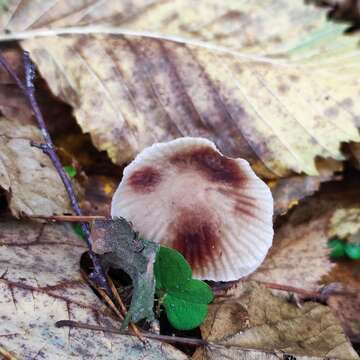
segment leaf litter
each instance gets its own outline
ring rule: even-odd
[[[324,12],[297,2],[276,5],[270,0],[262,9],[254,2],[243,3],[242,14],[238,11],[240,5],[232,2],[214,7],[210,2],[204,2],[208,16],[192,5],[188,23],[181,17],[166,24],[165,18],[184,7],[184,2],[162,3],[150,8],[140,1],[125,9],[120,2],[116,7],[110,1],[101,9],[60,2],[49,8],[48,0],[35,7],[35,2],[9,1],[8,12],[1,13],[1,20],[15,31],[25,30],[31,40],[22,41],[22,46],[33,51],[32,55],[54,94],[73,106],[76,118],[84,131],[89,131],[97,148],[106,150],[115,162],[122,164],[148,144],[175,135],[173,124],[184,127],[176,130],[180,135],[196,132],[216,140],[225,153],[247,157],[261,177],[274,179],[275,205],[278,215],[284,214],[301,200],[318,190],[322,182],[335,179],[334,173],[341,171],[341,163],[332,161],[325,165],[325,176],[319,165],[319,156],[342,161],[345,155],[340,151],[340,143],[358,139],[358,105],[351,99],[358,87],[357,80],[347,81],[357,75],[355,38],[341,35],[346,25],[327,23]],[[94,353],[110,357],[109,344],[121,354],[140,354],[134,340],[127,342],[127,337],[76,329],[55,329],[47,316],[54,316],[53,302],[45,300],[63,292],[55,285],[60,274],[51,274],[52,265],[72,260],[71,269],[63,278],[79,280],[79,274],[74,275],[83,246],[79,244],[79,253],[69,255],[58,242],[52,255],[48,250],[52,232],[61,232],[59,238],[74,241],[74,233],[67,227],[29,223],[25,224],[6,219],[12,223],[11,237],[15,239],[24,233],[35,239],[29,228],[36,227],[38,241],[43,242],[37,227],[43,227],[45,244],[39,244],[37,259],[42,268],[34,275],[35,265],[21,249],[23,244],[12,246],[2,243],[3,255],[12,254],[2,263],[11,274],[19,272],[24,277],[15,279],[22,289],[6,285],[8,278],[5,270],[1,280],[6,291],[3,300],[17,335],[0,337],[0,353],[28,354],[46,356],[47,347],[36,349],[37,340],[46,339],[66,333],[69,347],[52,344],[49,353],[66,359],[70,348],[79,354],[88,347],[87,338],[96,338]],[[357,358],[337,322],[323,305],[305,302],[301,310],[285,299],[276,297],[254,282],[238,285],[238,289],[249,287],[243,303],[242,295],[220,305],[216,303],[211,307],[224,306],[225,327],[216,327],[205,324],[202,330],[205,339],[210,339],[214,332],[228,340],[227,328],[233,326],[230,338],[243,341],[258,350],[247,350],[219,345],[199,350],[205,358],[216,356],[274,359],[293,352],[299,358],[333,356]],[[348,295],[330,294],[327,301],[355,345],[359,343],[357,263],[330,263],[326,246],[331,207],[338,207],[336,202],[328,198],[321,202],[329,209],[318,212],[318,203],[310,208],[315,218],[309,217],[309,210],[291,211],[292,217],[278,217],[279,230],[273,252],[263,265],[269,276],[259,270],[259,280],[268,282],[274,279],[309,289],[317,289],[320,284],[344,282]],[[66,290],[74,320],[119,327],[110,313],[80,278],[81,296],[75,285]],[[157,39],[123,35],[92,35],[92,29],[83,30],[88,35],[57,36],[56,27],[100,24],[106,29],[119,25],[118,20],[125,12],[139,15],[124,22],[131,31],[156,31],[183,37],[183,46],[162,36]],[[308,340],[293,332],[287,333],[275,326],[271,335],[280,336],[271,343],[264,341],[264,329],[269,329],[272,318],[260,316],[268,304],[261,304],[261,297],[296,316],[285,321],[314,326]],[[185,127],[184,118],[194,120],[227,119],[242,114],[238,105],[257,126],[246,131],[219,126],[228,144],[208,124]],[[297,120],[314,116],[316,120],[283,129],[270,117],[270,122],[275,124],[274,135],[258,126],[260,117],[267,117],[266,107],[277,101],[275,96],[265,96],[266,88],[282,99],[274,114],[285,122],[293,115]],[[211,93],[203,73],[208,73],[228,114],[225,118],[217,107],[221,102],[202,99]],[[23,320],[15,315],[41,296],[45,299],[44,314],[22,313]],[[186,358],[183,354],[162,343],[163,358]],[[23,105],[15,100],[15,110],[1,108],[7,119],[17,118]],[[178,72],[175,80],[185,84],[180,92],[167,84],[174,69]],[[29,31],[55,29],[46,39],[36,39]],[[48,213],[63,213],[66,207],[56,198]],[[110,191],[96,201],[105,216]],[[32,283],[31,291],[26,284],[42,273],[41,291],[37,294],[37,284]],[[152,343],[145,355],[160,356],[158,342]],[[332,124],[348,124],[339,131],[324,127],[330,118]],[[234,73],[246,94],[230,86]],[[161,125],[148,131],[146,123],[159,117]],[[95,315],[86,313],[88,298],[98,309]],[[241,319],[234,325],[231,321],[233,314],[227,307],[232,305]],[[297,335],[300,344],[314,341],[305,354],[296,342]],[[37,331],[23,330],[41,318],[41,324]],[[186,60],[198,71],[201,64],[205,71],[187,73]],[[255,56],[259,52],[273,55],[268,63]],[[304,307],[317,314],[313,318],[301,316]],[[285,6],[299,19],[295,23],[289,20]],[[56,310],[57,319],[67,319],[66,310]],[[319,141],[304,150],[306,141],[313,141],[307,131]],[[217,78],[213,70],[221,61],[225,62]],[[289,265],[290,260],[302,268],[298,275]],[[200,83],[194,92],[194,81],[189,78],[199,74]],[[288,69],[280,67],[282,59],[292,64]],[[22,215],[22,207],[13,207],[13,214]],[[105,98],[100,111],[95,98]],[[159,14],[157,28],[152,28],[155,14]],[[247,306],[255,303],[259,308],[252,313]],[[331,330],[319,328],[320,319],[322,324],[330,324]],[[251,92],[261,93],[261,100],[252,98]],[[289,137],[290,147],[280,142],[285,137]],[[17,309],[9,300],[15,293]],[[25,246],[32,257],[33,244]],[[23,196],[21,190],[7,196]],[[10,173],[12,169],[7,164],[3,173]],[[305,103],[299,98],[309,91]],[[77,60],[73,63],[68,60],[71,53]],[[11,95],[7,85],[2,95]],[[263,320],[262,328],[251,327]],[[171,107],[176,106],[181,110],[177,115]],[[12,258],[15,270],[7,266]],[[252,103],[243,107],[243,98]],[[147,64],[140,57],[148,54]],[[99,83],[99,89],[94,89],[93,81]],[[280,68],[285,76],[278,79]],[[104,55],[104,60],[96,57],[97,53]],[[103,121],[101,110],[109,119]],[[205,17],[209,23],[206,27],[202,22]],[[120,63],[117,47],[124,62]],[[320,257],[310,253],[311,247]],[[309,78],[318,80],[309,85]],[[211,45],[204,47],[198,40]],[[354,155],[357,144],[351,146]],[[86,205],[91,215],[91,204]],[[354,193],[350,203],[357,199]],[[209,105],[212,112],[204,111]],[[241,42],[237,35],[241,29]],[[114,114],[119,110],[123,117]],[[348,186],[344,180],[340,186]],[[295,109],[290,111],[285,104]],[[208,321],[212,320],[211,309]],[[245,330],[246,336],[239,332]]]
[[[139,346],[136,339],[129,336],[98,332],[81,329],[60,329],[55,327],[55,322],[66,319],[84,322],[92,325],[119,327],[119,323],[109,309],[100,301],[81,276],[79,266],[80,255],[87,249],[84,243],[69,226],[19,221],[12,219],[2,219],[0,239],[0,300],[1,304],[0,309],[0,345],[17,358],[33,358],[39,356],[44,359],[55,359],[116,358],[138,359],[144,356],[150,359],[186,359],[185,355],[171,346],[154,340],[148,340],[147,347]]]

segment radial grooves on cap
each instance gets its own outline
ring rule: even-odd
[[[173,155],[170,159],[170,163],[171,163],[181,168],[191,168],[198,171],[203,176],[210,181],[215,182],[235,185],[239,185],[244,181],[244,177],[240,169],[234,161],[234,160],[224,157],[214,149],[204,145],[204,146],[189,150],[184,150]]]
[[[219,252],[220,240],[217,235],[217,229],[215,223],[212,218],[205,209],[199,208],[195,210],[181,209],[178,213],[174,221],[171,225],[171,231],[173,240],[172,245],[177,250],[182,253],[193,269],[205,267],[212,262]]]

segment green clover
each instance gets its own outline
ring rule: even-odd
[[[360,260],[360,244],[348,243],[346,243],[344,247],[344,250],[346,254],[350,259],[355,260]]]
[[[328,246],[330,249],[330,257],[334,259],[337,258],[339,258],[345,256],[345,242],[337,238],[333,238],[328,241]]]
[[[213,300],[214,296],[210,287],[203,281],[192,279],[192,272],[190,266],[182,255],[175,250],[165,247],[160,247],[157,256],[154,268],[156,283],[156,290],[165,309],[170,324],[175,328],[181,330],[189,330],[197,327],[205,320],[208,310],[208,304]]]

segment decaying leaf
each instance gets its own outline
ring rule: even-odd
[[[330,271],[333,265],[330,261],[329,256],[327,226],[329,219],[329,213],[318,218],[314,218],[312,221],[295,225],[290,222],[286,223],[277,231],[274,239],[273,246],[265,260],[258,270],[249,277],[259,281],[271,282],[298,287],[309,290],[318,288],[320,279]]]
[[[342,36],[342,25],[325,23],[325,12],[313,7],[304,5],[302,1],[282,2],[268,1],[260,5],[257,1],[219,3],[209,0],[188,6],[186,1],[135,2],[127,6],[114,1],[100,7],[88,1],[83,4],[23,1],[16,7],[10,6],[7,28],[14,32],[40,28],[47,37],[37,38],[36,33],[18,34],[30,38],[22,42],[22,46],[29,51],[54,94],[72,105],[78,122],[85,132],[90,132],[97,148],[107,151],[113,161],[120,164],[131,159],[143,148],[153,143],[187,135],[206,137],[213,140],[224,154],[248,159],[260,175],[271,177],[286,176],[293,171],[316,176],[315,156],[343,160],[340,143],[360,140],[358,133],[360,106],[354,97],[359,88],[357,43],[355,38]],[[60,31],[46,29],[61,26],[80,26],[75,35],[57,36]],[[248,54],[254,51],[263,52],[271,48],[279,56],[266,58]],[[81,27],[95,24],[103,27],[94,29]]]
[[[111,313],[95,295],[81,277],[79,270],[79,258],[86,248],[83,242],[73,233],[72,229],[61,225],[50,225],[3,219],[0,224],[0,349],[4,349],[19,359],[31,359],[38,358],[51,360],[104,358],[109,359],[186,359],[186,356],[169,345],[152,340],[148,341],[146,347],[135,338],[123,335],[117,335],[80,329],[56,328],[54,323],[59,320],[71,320],[84,322],[94,325],[119,327],[119,323],[115,321]]]
[[[92,235],[94,243],[93,249],[97,253],[102,255],[101,258],[106,269],[110,267],[123,270],[130,276],[133,284],[133,292],[130,307],[123,325],[123,327],[127,325],[128,321],[132,321],[136,322],[145,318],[151,320],[154,316],[153,312],[155,285],[153,267],[159,246],[158,244],[140,239],[129,223],[123,218],[109,220],[99,220],[95,221],[92,227]]]
[[[340,208],[335,211],[331,218],[329,226],[329,236],[336,236],[343,239],[347,239],[360,231],[360,203],[356,206],[344,208]]]
[[[216,344],[203,349],[198,349],[193,358],[194,360],[217,359],[223,358],[232,359],[246,358],[253,359],[273,359],[272,355],[279,355],[285,358],[286,354],[297,357],[318,358],[355,359],[359,358],[344,334],[341,327],[328,307],[312,302],[305,303],[302,308],[274,296],[269,291],[255,283],[249,282],[243,284],[242,292],[238,298],[233,299],[229,302],[215,304],[210,306],[209,315],[202,327],[203,338]],[[244,349],[254,349],[259,351],[252,356],[251,351],[244,351]],[[271,354],[259,354],[260,351]]]
[[[33,115],[26,99],[22,92],[8,73],[0,66],[0,111],[7,119],[19,122],[21,124],[30,124]],[[12,48],[11,47],[2,49],[1,53],[20,78],[23,78],[23,71],[21,51],[17,48]],[[1,2],[0,4],[0,13],[1,11]]]
[[[353,342],[359,344],[360,342],[360,261],[345,261],[337,264],[330,273],[324,278],[324,282],[329,283],[337,283],[344,292],[342,293],[331,293],[327,301],[328,304],[340,321],[346,333]]]
[[[340,173],[343,169],[342,164],[333,160],[327,159],[318,159],[316,163],[317,168],[319,171],[319,176],[307,176],[295,175],[273,181],[269,181],[268,185],[270,186],[274,200],[274,214],[275,218],[279,215],[284,215],[290,209],[299,204],[300,201],[313,194],[319,189],[321,184],[333,180],[339,180],[342,178],[338,175],[334,177],[334,173]]]
[[[42,150],[35,147],[31,146],[31,140],[37,143],[41,143],[41,133],[34,125],[23,125],[19,126],[19,124],[0,117],[0,185],[8,194],[10,209],[15,216],[26,215],[46,215],[61,214],[65,212],[71,212],[68,198],[65,190],[60,178],[47,155],[43,154]]]

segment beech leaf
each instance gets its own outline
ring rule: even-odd
[[[119,165],[128,162],[141,150],[155,142],[170,140],[182,136],[201,136],[213,140],[225,155],[247,158],[260,175],[275,178],[287,176],[294,172],[315,175],[319,174],[315,159],[321,157],[341,161],[345,158],[339,146],[345,142],[359,142],[360,107],[354,95],[359,87],[357,37],[342,35],[348,25],[329,23],[324,10],[304,4],[301,0],[280,3],[272,0],[260,5],[257,1],[228,1],[221,4],[208,0],[195,3],[188,1],[176,1],[170,6],[168,2],[155,1],[150,8],[146,1],[138,1],[127,6],[111,0],[101,7],[90,4],[40,2],[33,0],[17,6],[17,1],[12,1],[3,21],[12,34],[3,34],[2,38],[26,38],[21,44],[31,55],[54,94],[73,106],[76,118],[84,132],[90,132],[95,145],[101,150],[107,151],[111,159]],[[77,27],[72,31],[64,27]]]

